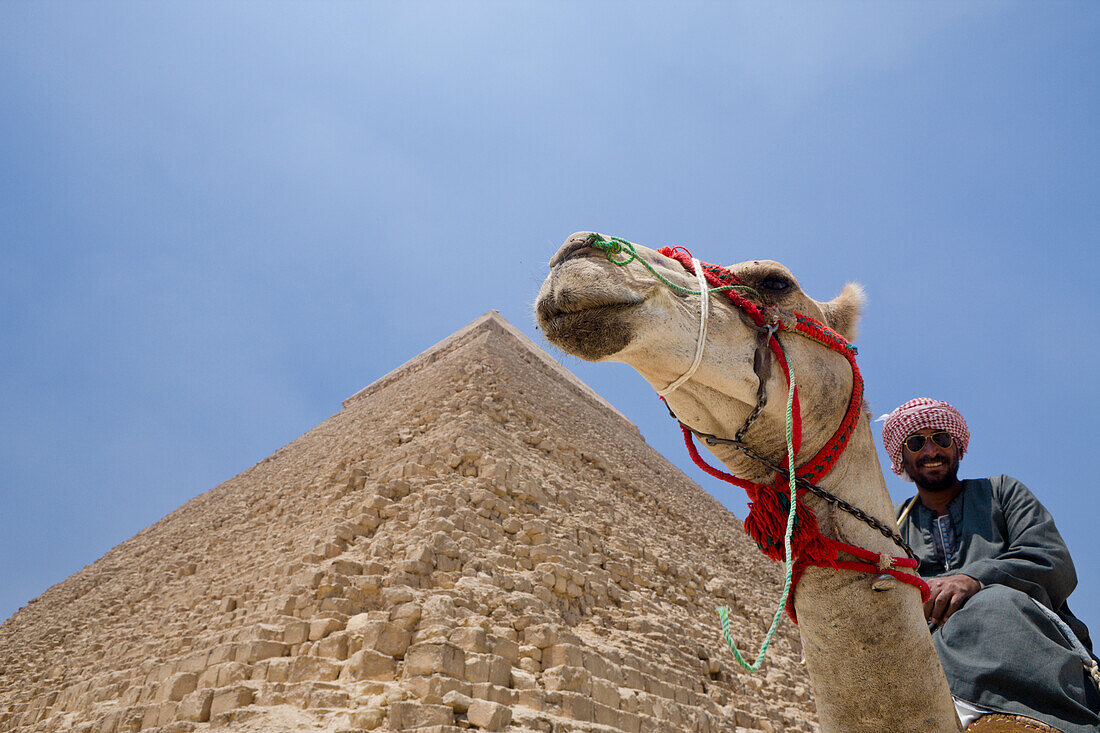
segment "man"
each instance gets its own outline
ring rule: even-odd
[[[1076,585],[1076,573],[1068,551],[1048,512],[1022,483],[1008,476],[959,480],[959,460],[965,455],[970,436],[963,416],[946,402],[920,398],[908,401],[885,417],[882,436],[895,473],[916,484],[917,496],[897,506],[900,533],[921,561],[917,572],[930,584],[931,596],[924,606],[936,648],[961,712],[999,712],[1028,716],[1068,733],[1097,733],[1100,729],[1100,669],[1096,665],[1087,628],[1070,612],[1066,600]]]

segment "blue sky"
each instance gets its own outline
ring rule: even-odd
[[[859,342],[868,398],[877,415],[918,394],[951,400],[964,412],[974,433],[964,475],[1011,474],[1026,482],[1053,512],[1075,558],[1081,583],[1071,601],[1078,614],[1100,633],[1100,591],[1094,463],[1100,389],[1095,374],[1100,182],[1100,8],[1094,3],[311,3],[8,3],[0,4],[0,318],[0,619],[199,493],[254,464],[338,410],[341,400],[491,308],[537,339],[530,306],[552,252],[574,230],[593,229],[652,246],[682,244],[707,261],[776,258],[791,267],[811,296],[828,300],[850,279],[863,283],[870,298]],[[743,517],[745,496],[698,473],[682,451],[678,432],[644,382],[625,366],[588,364],[557,354],[565,364],[639,425],[647,440]],[[898,500],[910,488],[890,474],[887,482]]]

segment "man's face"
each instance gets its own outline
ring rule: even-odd
[[[928,437],[941,430],[930,428],[925,428],[910,435],[922,435],[927,437],[920,451],[912,452],[903,442],[902,451],[902,467],[920,488],[930,491],[942,491],[952,487],[958,482],[957,475],[959,462],[957,445],[953,438],[949,447],[943,448]]]

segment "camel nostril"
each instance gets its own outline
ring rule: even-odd
[[[569,237],[562,246],[549,261],[549,266],[552,268],[574,257],[585,255],[600,251],[591,246],[598,235],[588,232],[579,232]]]

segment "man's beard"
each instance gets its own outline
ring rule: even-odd
[[[936,493],[948,490],[956,485],[958,481],[957,476],[957,470],[946,476],[939,480],[928,481],[913,479],[918,487],[932,493]]]

